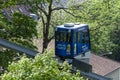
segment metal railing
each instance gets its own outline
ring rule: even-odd
[[[33,50],[29,48],[27,48],[21,45],[16,44],[5,39],[0,38],[0,46],[10,49],[23,53],[24,53],[29,56],[31,57],[35,57],[37,53],[40,53],[37,51]]]

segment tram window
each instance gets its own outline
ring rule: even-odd
[[[85,43],[85,32],[82,32],[82,43]]]
[[[62,32],[61,35],[61,41],[66,42],[66,32]]]
[[[84,30],[82,33],[82,43],[89,43],[89,34],[88,30]]]
[[[89,43],[89,32],[87,30],[85,39],[86,43]]]
[[[77,39],[76,41],[76,33],[74,33],[74,41],[76,44]]]
[[[66,36],[67,38],[67,32],[63,31],[58,31],[60,32],[56,32],[56,41],[66,42],[67,41]]]
[[[80,40],[81,32],[78,32],[78,41],[77,39],[78,43],[80,43]]]
[[[56,41],[60,41],[60,32],[56,32]]]
[[[66,42],[69,42],[70,44],[71,40],[71,33],[69,33],[71,32],[67,33],[66,38]]]

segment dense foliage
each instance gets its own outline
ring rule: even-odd
[[[119,51],[120,46],[119,39],[120,41],[119,31],[119,27],[120,23],[119,22],[120,18],[120,14],[119,10],[120,8],[119,4],[120,2],[117,0],[91,0],[87,1],[83,1],[83,2],[72,7],[71,9],[74,14],[76,21],[80,21],[79,22],[88,24],[90,26],[91,40],[91,50],[94,52],[103,54],[107,53],[112,52],[114,56],[113,58],[115,59],[116,58],[115,55],[117,56],[118,55],[120,50]]]
[[[29,17],[25,15],[21,14],[17,12],[13,14],[11,14],[11,18],[6,18],[5,14],[4,16],[2,12],[0,15],[0,37],[4,39],[6,39],[13,42],[14,43],[15,43],[26,46],[26,47],[35,49],[36,48],[33,44],[32,39],[35,37],[37,37],[37,33],[36,26],[37,23],[34,21]],[[11,62],[12,61],[14,57],[18,56],[19,55],[15,53],[18,53],[14,51],[9,49],[4,49],[6,48],[1,47],[0,58],[0,66],[4,66],[3,67],[5,70],[8,65],[9,61]]]
[[[61,63],[57,64],[59,63],[55,60],[56,59],[52,57],[53,53],[52,55],[53,52],[48,52],[45,54],[38,54],[34,59],[23,57],[18,61],[12,62],[10,66],[9,64],[8,71],[2,76],[2,80],[83,80],[83,79],[80,75],[79,73],[74,74],[70,73],[70,67],[71,69],[70,65],[69,65],[65,62],[66,63]]]

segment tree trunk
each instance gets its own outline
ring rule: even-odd
[[[42,53],[44,53],[44,52],[47,48],[48,44],[48,40],[45,35],[43,38],[43,44]]]
[[[49,10],[47,15],[46,16],[47,20],[46,18],[46,23],[44,27],[43,28],[43,47],[42,52],[43,54],[45,50],[46,50],[48,45],[50,41],[49,40],[49,36],[48,38],[49,34],[49,31],[51,18],[52,10],[52,0],[51,1],[49,7],[48,5]]]
[[[49,34],[50,22],[51,18],[50,20],[51,16],[51,12],[50,15],[47,16],[47,20],[46,25],[45,24],[43,31],[44,29],[43,34],[43,47],[42,52],[43,54],[45,50],[46,50],[49,43],[49,39],[48,38]]]

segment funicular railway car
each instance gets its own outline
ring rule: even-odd
[[[86,56],[86,54],[89,54],[90,48],[90,40],[89,29],[88,25],[84,24],[75,23],[77,24],[72,23],[69,23],[55,27],[55,55],[56,55],[63,58],[69,58],[71,59],[78,55],[81,55],[81,57],[84,56]]]

